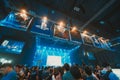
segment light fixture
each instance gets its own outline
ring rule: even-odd
[[[20,10],[20,14],[19,12],[20,17],[22,17],[25,22],[28,18],[27,13],[28,12],[24,9]]]
[[[83,36],[89,36],[87,35],[88,33],[86,30],[81,33]]]
[[[76,26],[72,27],[71,32],[74,32],[78,29],[75,27]]]
[[[24,9],[23,9],[19,11],[21,12],[19,13],[26,14],[27,14],[27,11]]]
[[[42,19],[42,22],[47,23],[48,19],[45,15]]]
[[[87,34],[88,33],[85,29],[85,31],[83,31],[83,34]]]
[[[65,24],[61,21],[60,23],[59,21],[59,26],[63,27],[64,25]]]
[[[95,37],[97,35],[93,34],[92,37]]]

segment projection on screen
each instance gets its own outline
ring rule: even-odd
[[[25,44],[25,42],[21,41],[11,40],[7,39],[3,41],[0,46],[0,51],[12,53],[16,54],[20,54],[22,51]]]
[[[61,57],[62,56],[47,56],[47,64],[45,65],[50,66],[62,66]]]
[[[27,11],[21,10],[23,11],[18,12],[20,11],[13,11],[9,13],[7,17],[4,17],[6,18],[0,21],[0,25],[3,26],[16,29],[26,31],[30,25],[32,21],[33,17],[30,15],[25,12]]]

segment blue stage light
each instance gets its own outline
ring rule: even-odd
[[[52,56],[61,57],[60,60],[61,58],[61,64],[67,63],[71,63],[70,60],[71,62],[70,57],[70,53],[69,55],[70,51],[68,50],[57,48],[42,46],[37,46],[36,48],[35,57],[34,55],[33,65],[41,66],[45,65],[43,66],[47,65],[47,62],[48,56]],[[38,65],[38,61],[41,60],[41,61]],[[51,62],[50,64],[52,65]],[[57,65],[56,64],[56,66],[57,66]]]

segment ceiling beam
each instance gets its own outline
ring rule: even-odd
[[[82,26],[81,27],[80,31],[81,31],[85,28],[94,20],[100,15],[113,4],[116,0],[111,0],[107,3],[106,4],[106,5],[102,7],[104,8],[101,9],[91,18]]]

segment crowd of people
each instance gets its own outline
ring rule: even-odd
[[[0,65],[0,80],[118,80],[120,79],[116,76],[117,75],[113,73],[111,68],[109,64],[105,64],[101,67],[98,65],[94,66],[94,67],[83,64],[81,66],[77,64],[70,66],[70,65],[66,63],[61,67],[55,67],[51,66],[51,67],[49,66],[40,68],[37,66],[29,67],[21,65],[17,65],[13,66],[13,65],[9,63],[5,63],[5,64]]]

